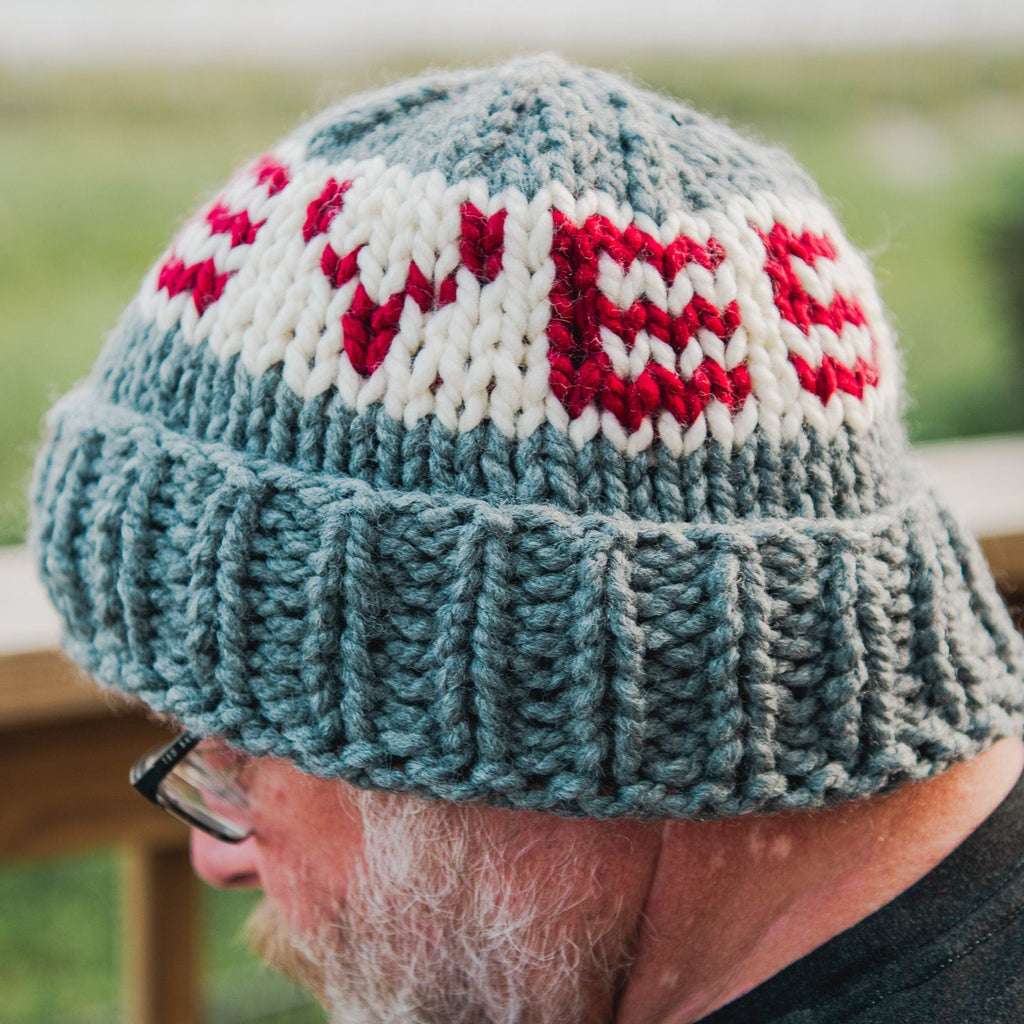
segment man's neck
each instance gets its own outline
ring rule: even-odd
[[[1004,799],[1024,767],[1024,743],[1006,739],[982,755],[924,783],[908,784],[888,795],[842,805],[834,809],[708,822],[669,821],[664,825],[660,853],[646,905],[636,959],[619,1002],[616,1024],[689,1024],[732,1001],[894,899],[952,852]]]

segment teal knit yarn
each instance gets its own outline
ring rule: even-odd
[[[304,771],[380,789],[592,817],[711,817],[830,805],[934,774],[1024,726],[1024,651],[975,546],[920,481],[902,435],[899,358],[869,271],[806,176],[785,154],[756,145],[689,108],[607,74],[544,57],[401,83],[329,109],[241,170],[185,227],[148,275],[89,377],[52,409],[34,477],[32,541],[45,585],[65,624],[66,650],[99,680],[255,755],[287,757]]]

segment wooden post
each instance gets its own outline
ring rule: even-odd
[[[187,849],[180,847],[133,846],[126,851],[123,888],[124,900],[124,964],[128,1024],[200,1024],[202,1017],[198,982],[199,972],[198,884],[191,871]]]

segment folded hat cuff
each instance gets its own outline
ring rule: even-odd
[[[51,439],[36,471],[34,539],[46,584],[67,625],[66,647],[101,683],[136,695],[202,734],[217,734],[250,753],[290,758],[301,770],[370,787],[594,817],[715,816],[825,805],[933,774],[1023,727],[1024,651],[975,547],[925,489],[908,487],[908,499],[859,517],[672,523],[459,496],[379,489],[364,480],[303,471],[216,442],[200,441],[79,390],[66,397],[51,414]]]

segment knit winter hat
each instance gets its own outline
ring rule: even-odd
[[[781,153],[755,145],[677,102],[547,56],[492,69],[420,78],[331,108],[240,172],[180,234],[146,279],[89,378],[54,408],[34,481],[34,543],[47,587],[66,624],[66,649],[100,680],[256,755],[282,755],[310,773],[388,790],[593,816],[715,816],[823,805],[933,774],[1022,728],[1024,652],[974,546],[916,478],[899,421],[899,363],[870,273],[803,172]]]

